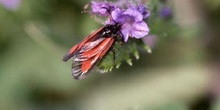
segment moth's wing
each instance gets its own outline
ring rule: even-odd
[[[84,46],[85,49],[88,49],[85,47],[90,47],[89,44],[94,41],[99,37],[99,34],[97,33],[102,32],[100,31],[104,28],[103,27],[99,29],[88,36],[81,42],[80,43],[73,46],[69,51],[63,58],[63,61],[68,61],[72,56],[73,58],[74,54],[78,53],[79,50]]]
[[[85,78],[89,72],[94,66],[95,65],[99,62],[110,48],[112,45],[114,41],[114,39],[113,37],[109,37],[104,39],[99,43],[99,44],[95,46],[91,49],[76,55],[73,62],[72,69],[72,75],[73,75],[75,79],[79,79],[80,80]],[[102,39],[100,38],[96,40]]]

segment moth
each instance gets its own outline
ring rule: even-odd
[[[110,49],[113,45],[116,40],[122,35],[120,31],[121,29],[121,24],[117,23],[113,24],[106,25],[86,37],[84,40],[77,44],[73,46],[65,56],[64,55],[63,61],[67,61],[71,58],[73,59],[72,68],[72,74],[74,78],[79,80],[83,79],[87,76],[94,66],[98,64]]]

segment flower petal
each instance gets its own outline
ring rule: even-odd
[[[130,37],[138,38],[138,39],[143,37],[147,35],[148,35],[149,31],[149,28],[147,24],[143,21],[142,22],[136,23],[135,23],[132,25],[133,29],[131,34],[133,35]]]
[[[122,25],[121,32],[123,35],[125,43],[126,42],[127,42],[128,39],[131,34],[132,30],[132,26],[128,23],[126,23]]]
[[[112,18],[115,22],[122,23],[123,20],[124,22],[125,17],[123,15],[123,10],[119,9],[121,8],[115,8],[117,9],[113,10],[111,14]]]
[[[128,8],[123,14],[128,15],[132,17],[134,17],[135,21],[138,22],[143,20],[143,15],[137,10],[132,8]]]
[[[123,34],[124,42],[127,42],[129,37],[129,34],[127,33],[125,34]]]
[[[145,19],[149,17],[150,16],[150,12],[147,7],[143,5],[139,5],[138,7],[137,5],[137,8],[142,14],[144,18]]]
[[[111,14],[107,11],[109,10],[113,10],[115,7],[115,6],[107,2],[98,2],[92,1],[91,4],[92,13],[95,14],[97,14],[101,16],[107,16]]]
[[[116,9],[112,11],[111,15],[114,21],[115,20],[121,15],[121,9],[120,8],[116,8]]]

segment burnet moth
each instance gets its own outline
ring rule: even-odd
[[[121,25],[122,24],[116,23],[114,24],[110,24],[105,26],[101,28],[89,35],[81,42],[72,47],[68,53],[64,56],[63,61],[67,61],[71,58],[73,58],[72,71],[72,75],[73,75],[75,79],[79,79],[79,80],[83,79],[87,76],[89,72],[103,57],[110,49],[117,38],[119,36],[121,36],[121,31],[120,33]]]

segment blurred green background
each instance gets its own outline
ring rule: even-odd
[[[133,66],[123,63],[121,68],[112,70],[114,71],[104,74],[99,74],[95,71],[84,80],[76,81],[71,74],[71,61],[66,63],[61,60],[64,54],[75,44],[80,41],[88,34],[102,26],[91,18],[89,14],[82,14],[83,6],[89,2],[88,0],[81,1],[79,0],[0,0],[0,100],[0,109],[3,110],[220,110],[220,36],[219,32],[220,28],[220,0],[169,0],[165,1],[151,0],[146,0],[146,2],[152,10],[152,18],[148,21],[152,34],[157,37],[151,54],[141,51],[140,60],[133,60]],[[169,5],[172,9],[172,19],[167,20],[160,18],[152,19],[157,16],[159,7],[164,4]]]

